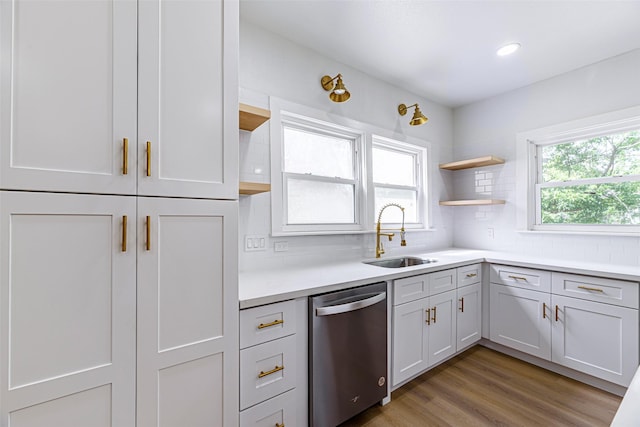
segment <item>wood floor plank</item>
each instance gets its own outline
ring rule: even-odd
[[[620,397],[481,346],[476,346],[408,383],[393,393],[391,403],[385,406],[375,406],[346,422],[341,427],[360,427],[485,426],[609,426],[621,401]]]

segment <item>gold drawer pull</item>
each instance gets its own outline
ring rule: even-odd
[[[151,176],[151,142],[147,140],[146,145],[146,159],[147,165],[146,172],[146,176],[149,177]]]
[[[478,275],[475,273],[469,273],[465,275],[467,276],[465,277],[470,278],[475,277]]]
[[[263,323],[259,324],[257,328],[260,329],[262,329],[277,325],[285,323],[283,319],[279,319],[272,322],[267,323]]]
[[[275,368],[266,372],[262,371],[259,373],[258,378],[262,378],[266,376],[270,375],[279,371],[280,371],[284,370],[284,366],[277,366],[276,364]]]
[[[461,304],[460,310],[463,314],[464,312],[464,297],[461,297],[459,300]]]
[[[127,215],[123,215],[122,220],[122,234],[121,251],[126,253],[127,249]]]
[[[432,310],[433,310],[433,317],[432,319],[433,323],[436,323],[437,319],[436,306],[434,306]]]
[[[128,172],[128,150],[129,152],[128,138],[123,138],[123,161],[122,174],[127,176]]]
[[[584,290],[597,292],[604,293],[604,290],[602,289],[590,287],[584,286],[578,286],[579,289],[583,289]]]
[[[146,226],[146,238],[145,247],[146,251],[150,251],[151,249],[151,221],[150,216],[146,216],[145,222]]]
[[[281,424],[276,422],[275,427],[285,427],[285,424],[283,423]]]
[[[557,304],[555,307],[555,321],[558,322],[559,320],[559,307]]]
[[[508,277],[513,279],[517,281],[518,280],[522,280],[527,281],[527,278],[526,277],[510,275]]]
[[[546,303],[543,302],[543,319],[547,318],[546,317]]]
[[[431,323],[431,317],[430,312],[431,314],[431,309],[429,308],[425,310],[426,314],[426,321],[425,321],[427,325],[430,325]]]

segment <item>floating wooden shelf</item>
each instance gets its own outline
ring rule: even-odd
[[[451,170],[456,170],[472,168],[486,166],[501,164],[506,163],[504,159],[494,156],[485,156],[481,157],[442,164],[438,165],[440,169]]]
[[[505,204],[505,200],[495,199],[476,199],[474,200],[458,200],[444,201],[440,201],[439,204],[443,206],[469,206],[490,205]]]
[[[241,130],[252,131],[268,120],[270,119],[271,114],[269,110],[264,109],[257,107],[251,106],[246,104],[240,103],[239,106],[239,127]]]
[[[239,182],[239,195],[253,195],[266,192],[269,192],[271,188],[270,184],[263,183],[245,182]]]

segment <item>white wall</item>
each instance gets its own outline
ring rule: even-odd
[[[267,108],[271,96],[374,125],[392,132],[398,137],[405,135],[423,140],[430,145],[431,188],[433,196],[431,206],[433,231],[408,233],[405,251],[426,250],[448,247],[452,243],[451,218],[438,207],[437,200],[445,194],[450,186],[450,176],[437,170],[437,164],[452,160],[453,114],[451,110],[370,76],[365,73],[330,59],[240,19],[240,56],[239,69],[240,101]],[[338,259],[373,256],[374,238],[372,234],[270,238],[270,195],[266,193],[240,199],[240,270],[298,264],[319,259]],[[240,132],[240,180],[269,182],[269,122],[252,132]],[[333,76],[341,72],[345,85],[352,95],[348,102],[339,104],[331,102],[320,84],[321,77],[326,74]],[[419,127],[409,127],[410,116],[399,117],[397,107],[399,103],[411,104],[419,102],[422,111],[429,118],[429,122]],[[251,252],[243,251],[245,235],[267,235],[267,251]],[[273,243],[286,240],[290,249],[286,252],[274,252]],[[401,252],[397,241],[386,244],[387,253]]]
[[[493,167],[453,172],[453,188],[459,197],[475,197],[476,188],[489,184],[491,189],[485,197],[504,198],[507,202],[504,206],[448,208],[454,219],[453,242],[455,246],[499,250],[548,257],[617,264],[640,265],[640,236],[617,237],[558,234],[524,233],[516,232],[515,162],[517,133],[568,121],[626,108],[640,104],[640,49],[632,52],[482,101],[458,108],[454,112],[454,158],[461,159],[490,154],[506,158],[506,164]],[[489,228],[493,228],[495,238],[489,238]]]

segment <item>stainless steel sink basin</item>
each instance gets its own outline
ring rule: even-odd
[[[363,261],[363,263],[375,266],[383,267],[388,268],[399,268],[412,266],[432,263],[437,262],[437,259],[426,259],[415,257],[400,257],[398,258],[381,259],[372,261]]]

